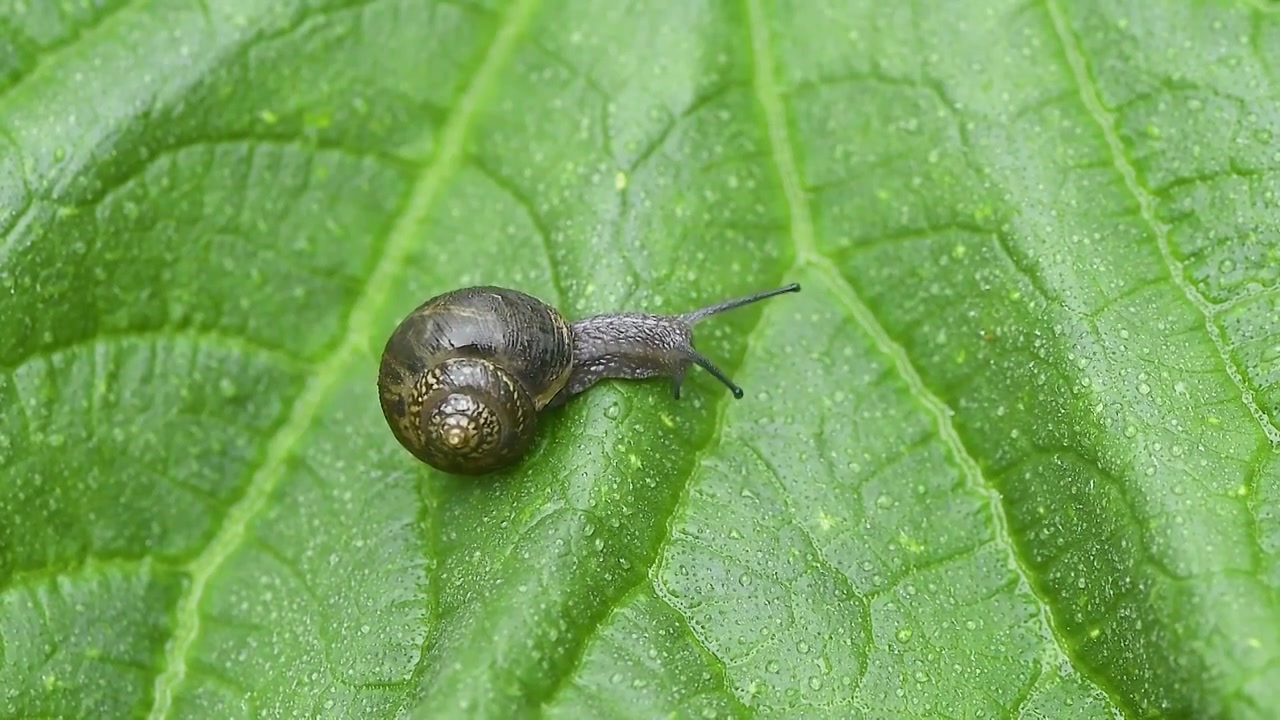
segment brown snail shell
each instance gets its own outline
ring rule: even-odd
[[[451,291],[422,303],[397,326],[385,345],[378,381],[382,411],[397,440],[418,459],[447,472],[478,475],[510,464],[526,453],[536,435],[537,415],[568,381],[572,367],[572,342],[569,326],[555,309],[520,291],[484,285]]]

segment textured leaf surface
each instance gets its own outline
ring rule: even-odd
[[[74,4],[0,0],[0,716],[7,717],[754,717],[1274,717],[1280,705],[1280,230],[1277,223],[1280,23],[1271,3],[1066,0],[915,3],[755,0],[697,3],[106,0]],[[482,481],[445,478],[410,460],[382,422],[373,385],[381,342],[402,315],[427,296],[467,283],[499,283],[539,294],[574,316],[615,309],[677,310],[795,279],[805,290],[707,322],[698,343],[749,391],[741,402],[699,371],[676,402],[664,383],[607,383],[545,419],[533,457],[514,471]]]

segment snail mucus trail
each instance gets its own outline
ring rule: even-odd
[[[714,362],[694,348],[693,327],[709,316],[801,288],[797,282],[676,314],[633,312],[600,313],[568,323],[557,309],[523,292],[494,286],[467,287],[440,294],[420,304],[399,323],[384,346],[377,385],[383,414],[398,442],[418,459],[444,472],[479,476],[519,461],[533,443],[540,411],[558,407],[603,379],[642,379],[662,376],[671,377],[673,398],[679,399],[686,372],[692,364],[704,368],[741,400],[744,392]]]

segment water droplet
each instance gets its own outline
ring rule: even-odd
[[[752,576],[748,573],[745,572],[740,575],[738,579],[739,583],[742,587],[746,587],[750,586],[752,582]]]
[[[797,650],[802,654],[808,653],[810,650],[810,645],[806,641],[802,640],[797,643]]]
[[[605,412],[606,417],[611,420],[615,420],[619,418],[621,414],[621,407],[615,403],[606,407]]]
[[[913,635],[913,630],[909,628],[900,628],[896,634],[896,639],[901,643],[908,643],[911,639]]]
[[[823,684],[822,679],[816,676],[811,676],[808,681],[810,688],[816,691],[821,689]]]
[[[1147,395],[1151,392],[1151,388],[1149,384],[1143,382],[1138,385],[1138,391],[1143,395]]]

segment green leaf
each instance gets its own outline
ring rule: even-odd
[[[1280,182],[1280,18],[1271,2],[1047,0],[1039,3],[712,2],[686,3],[103,0],[77,3],[0,0],[0,717],[484,717],[1269,718],[1280,712]],[[399,318],[428,296],[461,285],[495,282],[540,295],[572,317],[612,310],[676,311],[794,280],[804,289],[702,324],[697,343],[748,391],[740,402],[699,369],[675,401],[666,382],[606,382],[546,417],[528,462],[488,478],[454,478],[430,471],[396,444],[379,411],[375,380],[381,346]]]

